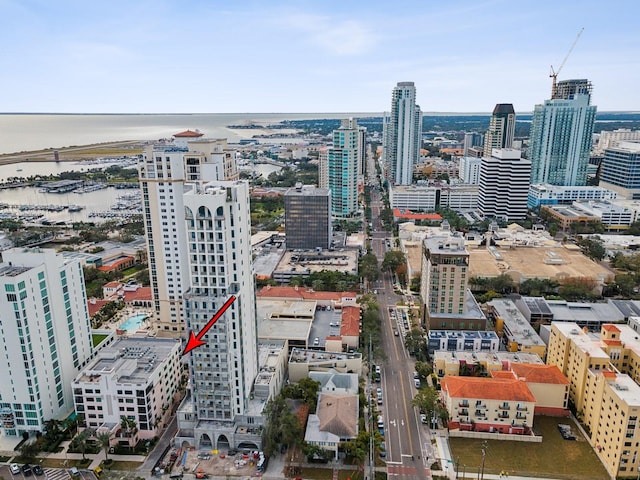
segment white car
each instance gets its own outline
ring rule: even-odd
[[[427,424],[427,418],[426,413],[425,415],[424,413],[420,415],[420,419],[422,424]]]
[[[20,468],[16,463],[12,463],[10,466],[11,473],[14,474],[19,474],[20,472]]]
[[[315,337],[315,338],[313,342],[314,346],[315,346],[319,345],[319,337]]]

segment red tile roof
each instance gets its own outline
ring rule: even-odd
[[[609,331],[618,332],[620,332],[620,329],[614,325],[612,324],[604,324],[602,327],[602,329]]]
[[[122,265],[130,263],[135,260],[134,257],[129,256],[125,256],[110,263],[98,267],[98,270],[103,271],[111,271],[116,270]]]
[[[204,134],[200,132],[190,130],[186,130],[184,131],[173,135],[173,137],[178,138],[198,138],[204,136]]]
[[[360,308],[358,307],[347,306],[342,309],[341,325],[340,332],[342,336],[359,336],[359,331],[360,327],[359,323],[360,319]]]
[[[331,292],[321,291],[317,292],[310,289],[300,287],[282,286],[266,286],[256,293],[258,297],[268,297],[275,298],[279,297],[292,298],[296,298],[308,300],[330,300],[339,301],[343,298],[352,298],[357,296],[354,292]]]
[[[607,370],[601,372],[604,377],[607,378],[617,378],[617,374],[615,372]]]
[[[123,285],[122,283],[116,280],[107,283],[102,287],[105,288],[117,288]]]
[[[613,339],[609,340],[606,339],[602,342],[609,346],[622,346],[622,341]]]
[[[402,209],[394,209],[393,214],[395,218],[408,219],[418,220],[422,220],[441,221],[442,217],[438,214],[434,213],[414,213],[408,210]]]
[[[491,377],[496,378],[516,379],[517,378],[513,371],[503,371],[499,370],[497,371],[492,371],[491,373]]]
[[[106,304],[112,302],[112,300],[96,299],[89,299],[87,303],[89,316],[92,317]]]
[[[125,304],[136,300],[141,301],[148,300],[148,301],[152,300],[152,292],[151,287],[141,287],[133,291],[124,291],[124,298]]]
[[[567,385],[569,382],[556,365],[517,364],[512,364],[511,369],[516,375],[520,379],[529,383],[554,384]]]
[[[516,380],[475,377],[446,376],[441,382],[442,390],[447,392],[450,398],[473,399],[480,399],[510,401],[535,402],[535,398],[525,382],[520,380]]]

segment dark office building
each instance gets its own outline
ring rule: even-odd
[[[314,249],[319,248],[326,249],[330,248],[332,236],[331,219],[331,198],[329,189],[317,188],[313,186],[298,184],[286,192],[284,197],[285,209],[285,221],[286,243],[288,249]]]

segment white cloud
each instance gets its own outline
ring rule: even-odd
[[[347,56],[358,55],[369,52],[376,44],[375,36],[363,23],[355,20],[333,18],[325,16],[295,13],[283,16],[279,20],[289,28],[305,34],[309,42],[319,47],[328,53],[340,56]]]

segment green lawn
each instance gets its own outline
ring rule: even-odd
[[[95,347],[101,343],[108,335],[104,334],[93,334],[92,336],[93,346]]]
[[[88,465],[88,463],[78,460],[69,459],[67,460],[63,459],[51,458],[44,458],[35,461],[43,467],[54,468],[70,468],[74,466],[80,468],[86,468]]]
[[[537,434],[543,436],[543,443],[516,442],[492,440],[486,441],[485,473],[499,474],[503,469],[513,475],[563,478],[573,480],[597,480],[608,478],[608,474],[586,439],[581,434],[577,427],[570,419],[541,416],[535,416],[534,429]],[[449,438],[453,458],[459,462],[461,472],[466,464],[466,476],[471,478],[471,474],[477,475],[482,459],[482,440],[462,438]],[[559,423],[571,424],[578,441],[565,441],[557,429]]]
[[[128,461],[118,461],[114,460],[107,466],[101,463],[101,467],[105,470],[130,471],[133,471],[142,465],[142,462]]]
[[[305,479],[318,480],[332,480],[333,476],[333,470],[328,468],[324,469],[325,468],[316,468],[308,467],[310,468],[303,467],[301,477]]]

